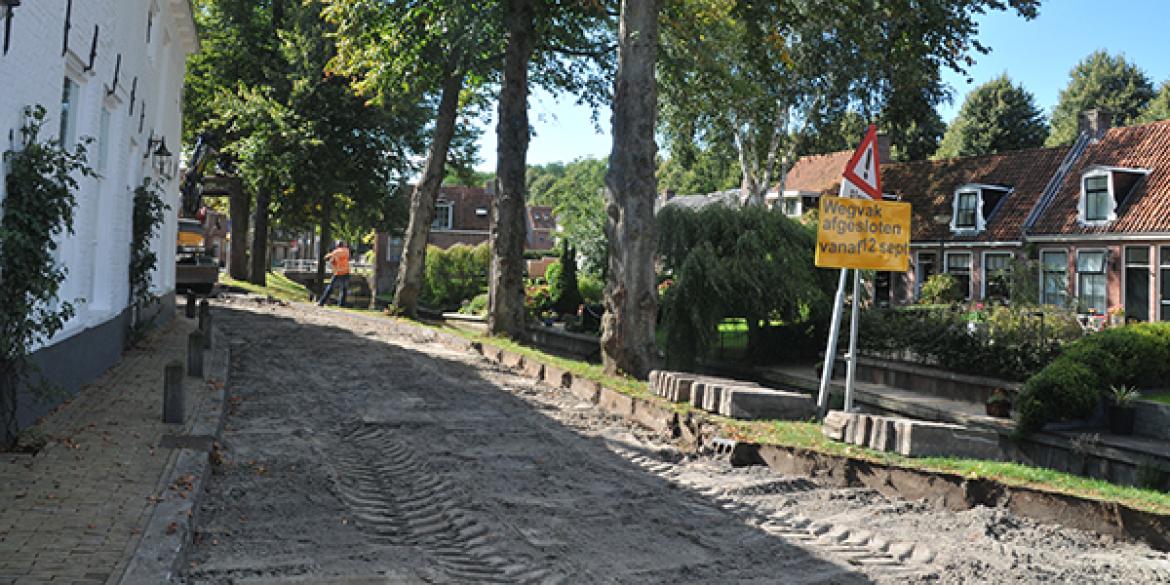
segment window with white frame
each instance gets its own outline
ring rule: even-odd
[[[956,199],[954,221],[953,225],[955,229],[977,229],[977,211],[979,196],[978,191],[962,191],[957,194]]]
[[[915,294],[916,298],[920,295],[922,287],[930,277],[937,273],[937,256],[935,252],[918,252],[916,258],[915,275],[916,289]]]
[[[1046,250],[1041,252],[1040,297],[1041,304],[1063,306],[1067,303],[1068,285],[1068,256],[1066,250]]]
[[[1109,190],[1109,176],[1105,174],[1084,177],[1084,221],[1088,222],[1103,221],[1108,221],[1113,210],[1112,199]]]
[[[784,214],[789,217],[795,217],[800,215],[800,200],[795,197],[786,197],[782,199],[782,210]]]
[[[453,208],[451,203],[441,202],[436,205],[435,216],[431,227],[435,230],[448,230],[452,229],[453,221]]]
[[[985,290],[985,298],[1006,301],[1010,300],[1010,266],[1013,255],[1009,252],[987,252],[983,258],[983,279]]]
[[[1170,321],[1170,246],[1162,246],[1160,249],[1160,319],[1163,321]]]
[[[71,149],[75,140],[76,112],[79,103],[80,93],[78,84],[69,77],[64,77],[60,111],[60,118],[59,139],[63,147]]]
[[[1077,253],[1077,287],[1078,311],[1102,313],[1108,309],[1106,295],[1106,252],[1102,250],[1082,250]]]
[[[109,107],[102,107],[100,117],[98,147],[95,169],[98,173],[104,175],[108,164],[111,114]]]
[[[971,253],[965,252],[956,252],[954,253],[947,253],[945,259],[945,272],[955,278],[959,285],[960,291],[963,295],[964,300],[970,300],[971,291],[971,261],[972,257]]]

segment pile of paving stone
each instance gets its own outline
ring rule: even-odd
[[[961,425],[904,418],[837,411],[829,411],[823,422],[822,432],[828,439],[912,457],[956,457],[991,460],[1004,460],[1005,456],[1000,437],[994,433],[974,430]]]
[[[815,413],[815,404],[811,397],[805,394],[765,388],[751,382],[695,374],[686,372],[655,370],[649,374],[649,387],[651,392],[674,403],[688,403],[693,407],[724,416],[743,420],[766,419],[801,420],[811,418]]]

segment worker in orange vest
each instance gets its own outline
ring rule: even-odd
[[[338,305],[344,308],[347,296],[350,274],[350,253],[344,241],[339,240],[334,250],[324,256],[331,263],[333,277],[321,296],[318,305],[323,306],[328,301],[335,286],[340,290]]]

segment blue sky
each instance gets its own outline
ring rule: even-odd
[[[1099,49],[1122,55],[1143,69],[1156,86],[1170,78],[1170,0],[1047,0],[1041,5],[1039,18],[1027,22],[1011,13],[997,12],[980,18],[979,41],[993,49],[989,55],[974,55],[977,61],[967,74],[974,82],[968,85],[966,77],[947,71],[943,78],[955,91],[955,100],[938,108],[942,117],[948,121],[956,114],[966,93],[978,85],[1006,72],[1013,81],[1033,93],[1037,106],[1050,113],[1068,80],[1068,72],[1090,52]],[[530,164],[606,156],[611,147],[608,131],[610,111],[600,111],[601,133],[594,128],[589,108],[576,105],[573,96],[556,97],[539,90],[530,98],[530,122],[535,131],[527,156]],[[495,170],[495,142],[494,121],[485,119],[480,144],[481,170]]]

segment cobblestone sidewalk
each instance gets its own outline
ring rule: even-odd
[[[196,326],[179,313],[166,325],[150,334],[137,348],[125,353],[121,362],[38,425],[49,439],[48,445],[35,455],[0,454],[0,585],[64,583],[95,585],[117,581],[140,538],[140,534],[160,493],[168,487],[159,484],[168,465],[177,455],[177,451],[158,447],[164,434],[176,434],[183,429],[161,423],[163,374],[164,365],[173,359],[185,360],[187,336]],[[209,387],[202,379],[186,377],[187,425],[208,401]]]

